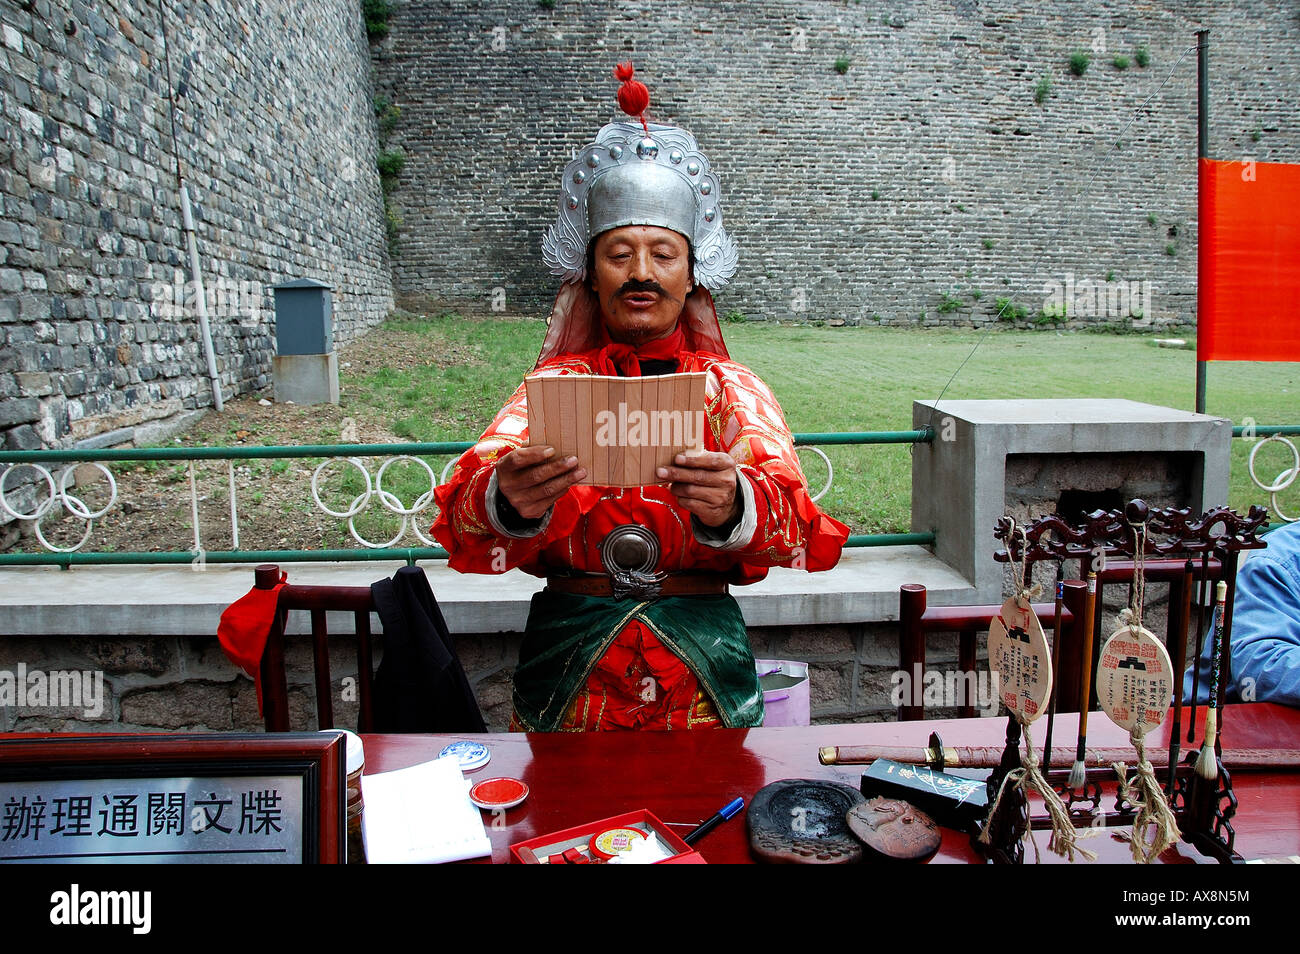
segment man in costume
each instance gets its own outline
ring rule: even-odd
[[[726,587],[761,580],[772,565],[822,571],[836,564],[848,530],[812,503],[780,406],[757,375],[728,358],[709,289],[721,287],[736,271],[737,249],[722,226],[717,179],[689,132],[645,121],[648,93],[627,64],[618,68],[620,106],[640,122],[611,123],[564,170],[558,220],[543,239],[544,260],[563,280],[533,375],[650,375],[704,371],[706,398],[704,452],[678,455],[673,466],[658,469],[659,484],[629,488],[585,486],[583,462],[529,444],[526,390],[522,384],[477,443],[460,458],[450,481],[437,489],[438,516],[432,532],[450,553],[450,566],[464,572],[501,572],[514,566],[547,578],[547,588],[534,597],[515,675],[513,728],[533,731],[761,725],[762,700],[743,617]]]

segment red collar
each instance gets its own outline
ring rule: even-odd
[[[596,374],[628,377],[641,375],[640,362],[650,360],[675,360],[683,349],[685,340],[680,321],[669,335],[635,346],[611,341],[602,327],[602,344],[594,359],[593,368]]]

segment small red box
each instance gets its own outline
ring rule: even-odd
[[[573,846],[585,851],[592,836],[609,828],[624,827],[637,827],[654,833],[667,848],[677,853],[655,864],[705,864],[703,857],[673,832],[650,811],[642,809],[540,836],[510,846],[511,861],[526,864],[545,864],[549,855],[558,854]]]

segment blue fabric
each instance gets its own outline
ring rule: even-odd
[[[1300,707],[1300,521],[1285,526],[1264,536],[1268,548],[1251,556],[1239,568],[1233,611],[1231,638],[1231,679],[1227,688],[1227,702],[1273,702]],[[1213,631],[1207,632],[1196,663],[1201,668],[1197,703],[1208,702]],[[1183,699],[1191,701],[1194,669],[1189,669],[1184,678]]]

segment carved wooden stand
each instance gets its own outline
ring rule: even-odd
[[[1267,519],[1267,510],[1253,505],[1245,518],[1226,507],[1215,508],[1193,520],[1188,509],[1151,510],[1142,500],[1134,500],[1122,511],[1096,511],[1074,526],[1056,515],[1039,518],[1021,532],[1005,517],[999,520],[993,535],[1006,546],[994,555],[999,562],[1079,559],[1084,569],[1097,559],[1136,557],[1134,528],[1145,525],[1144,557],[1186,556],[1190,579],[1193,555],[1201,557],[1203,571],[1211,555],[1219,559],[1228,588],[1220,662],[1221,671],[1217,715],[1222,725],[1224,696],[1229,679],[1231,616],[1239,552],[1266,546],[1256,535]],[[1235,833],[1231,822],[1237,806],[1230,775],[1220,759],[1221,747],[1216,742],[1217,782],[1207,782],[1194,772],[1197,751],[1189,752],[1183,764],[1179,764],[1180,730],[1172,733],[1164,789],[1185,841],[1224,864],[1243,860],[1234,850]],[[1112,808],[1103,807],[1102,783],[1117,780],[1111,767],[1088,768],[1084,788],[1070,790],[1068,767],[1045,772],[1048,782],[1061,796],[1077,828],[1132,826],[1135,809],[1116,793]],[[995,863],[1023,863],[1023,839],[1029,828],[1046,829],[1051,825],[1045,814],[1031,816],[1025,794],[1018,789],[1006,792],[987,826],[991,836],[987,846],[972,835],[972,843]],[[1020,754],[1021,726],[1009,717],[1006,751],[987,783],[990,805],[1008,772],[1022,766]],[[1188,613],[1184,612],[1165,638],[1172,659],[1186,660]],[[1182,671],[1176,673],[1178,695],[1182,692]],[[1094,690],[1090,686],[1080,694],[1086,701]],[[1054,686],[1050,711],[1055,712],[1056,692]]]

